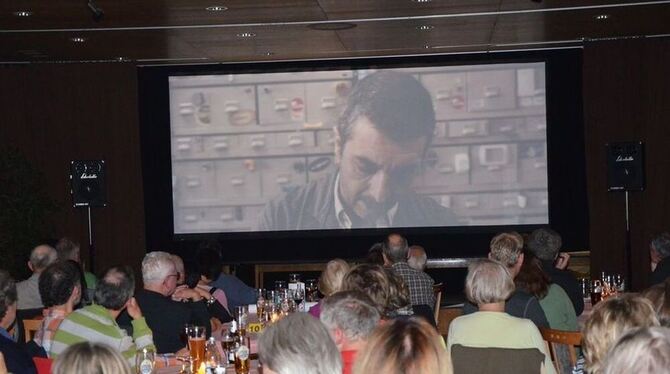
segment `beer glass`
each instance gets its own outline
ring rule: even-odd
[[[136,374],[153,374],[155,366],[155,351],[150,348],[144,348],[137,351],[136,358]]]
[[[245,336],[241,338],[240,345],[237,349],[235,353],[235,370],[237,374],[249,374],[251,360],[250,359],[250,338]]]
[[[204,361],[205,353],[206,331],[205,326],[191,326],[188,330],[188,345],[190,356],[192,360],[193,364],[193,371],[197,372],[201,365]]]

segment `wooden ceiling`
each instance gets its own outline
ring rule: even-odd
[[[580,45],[584,40],[618,38],[664,36],[670,35],[670,1],[532,0],[165,0],[96,0],[95,4],[105,12],[103,18],[96,22],[86,0],[5,0],[0,3],[0,62],[132,61],[142,63],[230,62],[424,54],[491,51],[517,49],[549,48]],[[226,7],[224,11],[207,11],[210,6]],[[20,11],[32,12],[27,18],[16,15]],[[72,38],[83,38],[84,42],[73,42]]]

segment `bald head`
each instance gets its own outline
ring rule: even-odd
[[[36,246],[31,252],[30,257],[28,264],[28,267],[35,273],[41,273],[47,267],[53,263],[57,260],[57,254],[56,250],[52,247],[45,244]]]

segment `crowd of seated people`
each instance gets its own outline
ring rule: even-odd
[[[550,229],[538,229],[525,238],[514,231],[492,237],[487,258],[471,261],[465,281],[463,315],[451,321],[446,337],[440,336],[434,318],[433,278],[425,272],[426,256],[425,249],[413,246],[400,234],[392,233],[371,248],[365,261],[350,263],[339,258],[329,262],[318,280],[323,298],[307,313],[293,313],[267,326],[258,341],[258,354],[265,373],[473,373],[552,373],[557,372],[540,330],[547,328],[564,331],[578,331],[577,318],[584,306],[573,303],[576,279],[565,267],[568,257],[560,253],[561,237]],[[68,238],[54,248],[43,244],[30,251],[29,267],[33,272],[20,293],[9,273],[0,270],[0,372],[37,373],[34,357],[50,360],[52,373],[83,372],[124,373],[136,370],[135,352],[144,348],[161,353],[188,354],[181,328],[186,324],[206,326],[208,335],[232,319],[230,311],[237,305],[255,304],[255,291],[236,277],[222,273],[221,245],[210,241],[200,246],[196,255],[184,262],[181,257],[163,251],[148,252],[141,263],[142,285],[136,293],[134,272],[127,266],[112,266],[97,279],[84,276],[78,260],[78,246]],[[654,373],[668,368],[670,339],[669,320],[670,277],[639,294],[619,294],[595,305],[583,322],[582,352],[576,366],[569,368],[575,373]],[[18,344],[15,336],[10,334],[22,295],[31,308],[38,299],[42,321],[30,344]],[[83,300],[88,281],[96,283],[89,304]],[[663,242],[659,238],[652,248],[661,253]],[[29,291],[36,280],[38,294]]]

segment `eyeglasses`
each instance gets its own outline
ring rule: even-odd
[[[173,276],[177,278],[177,280],[180,276],[180,273],[178,272],[174,274],[170,274],[165,278]]]

